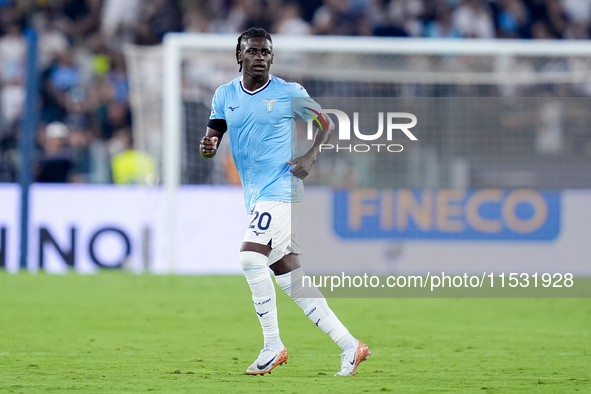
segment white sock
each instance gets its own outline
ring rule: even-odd
[[[256,312],[260,322],[263,332],[265,347],[280,350],[284,348],[280,338],[277,316],[276,299],[275,289],[271,278],[267,264],[267,257],[259,252],[240,252],[240,261],[243,271],[252,293],[252,297]]]
[[[292,293],[292,278],[297,281],[293,283],[302,283],[297,280],[304,275],[303,271],[300,267],[288,273],[276,276],[276,282],[300,307],[312,322],[333,339],[343,351],[349,350],[358,346],[358,342],[349,332],[329,307],[325,298],[317,288],[303,288],[299,286]]]

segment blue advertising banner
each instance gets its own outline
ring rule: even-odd
[[[336,190],[333,195],[333,224],[335,232],[339,237],[347,239],[397,239],[420,240],[541,241],[556,240],[560,231],[560,191],[539,191],[526,189],[512,190],[489,189],[479,190],[429,189],[421,190],[399,189],[357,189],[357,190]]]

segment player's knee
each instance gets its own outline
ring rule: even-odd
[[[323,295],[317,287],[313,285],[312,278],[306,275],[301,267],[299,267],[284,275],[276,276],[276,281],[283,290],[301,306],[301,303],[308,302],[304,300],[323,299]]]
[[[268,258],[264,255],[260,253],[256,252],[248,251],[240,252],[240,264],[243,271],[255,269],[262,269],[267,268],[267,264]]]

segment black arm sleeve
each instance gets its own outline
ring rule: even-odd
[[[207,126],[208,127],[221,133],[225,133],[227,130],[227,124],[225,120],[223,119],[210,119]]]

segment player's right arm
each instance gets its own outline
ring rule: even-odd
[[[215,93],[212,102],[210,119],[209,120],[205,136],[201,139],[200,146],[200,154],[204,157],[209,159],[215,156],[218,147],[222,139],[224,134],[227,130],[227,124],[225,119],[224,106],[224,95],[220,88]]]
[[[206,134],[201,140],[200,145],[200,154],[204,157],[209,159],[214,157],[217,152],[217,149],[223,137],[224,133],[214,129],[207,127]]]

